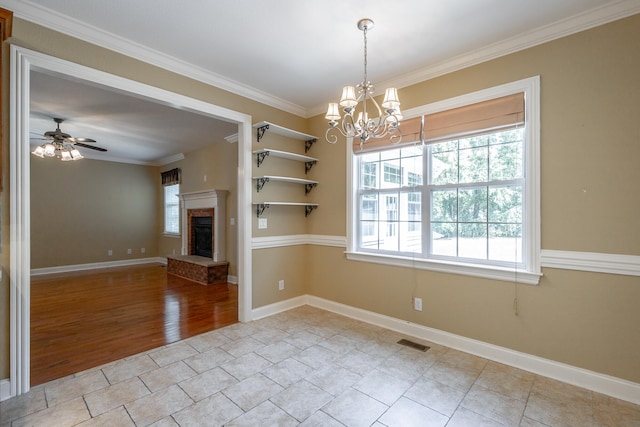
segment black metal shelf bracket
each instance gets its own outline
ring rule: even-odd
[[[257,217],[259,218],[263,213],[265,209],[269,207],[269,204],[265,203],[261,203],[256,205],[256,209]]]
[[[317,139],[315,137],[314,139],[306,140],[305,143],[305,153],[307,153],[310,149],[312,145],[316,142],[317,142]]]
[[[268,181],[269,183],[269,178],[267,177],[260,177],[262,178],[258,178],[256,183],[257,185],[257,192],[261,192],[260,191],[264,186]]]
[[[269,126],[267,123],[266,125],[258,127],[257,130],[257,142],[260,142],[265,133],[269,128]]]
[[[307,161],[309,162],[305,162],[305,174],[307,174],[311,169],[317,162],[318,161]]]
[[[316,187],[317,183],[307,183],[305,186],[305,195],[309,194],[314,187]]]
[[[307,217],[313,210],[317,208],[317,206],[313,205],[306,205],[305,208],[305,217]]]
[[[268,151],[263,152],[257,153],[257,167],[260,167],[266,156],[268,156],[270,152]]]

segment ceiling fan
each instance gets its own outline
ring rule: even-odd
[[[107,149],[85,143],[95,143],[96,141],[90,138],[75,138],[68,134],[61,131],[60,125],[64,120],[60,118],[52,118],[57,125],[55,131],[48,131],[43,134],[44,138],[40,138],[48,141],[37,147],[31,153],[39,157],[57,157],[64,161],[73,160],[78,160],[84,157],[75,146],[87,148],[105,153]]]

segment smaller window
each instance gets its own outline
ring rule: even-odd
[[[180,230],[179,224],[180,220],[179,198],[178,197],[180,184],[175,184],[173,185],[168,185],[164,186],[164,233],[169,234],[179,234]]]

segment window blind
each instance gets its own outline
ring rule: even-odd
[[[422,143],[421,137],[422,129],[422,117],[415,117],[417,118],[408,119],[400,122],[400,128],[402,135],[402,141],[399,143],[392,143],[389,137],[371,139],[361,146],[360,142],[360,138],[353,138],[353,151],[355,155],[371,152],[399,148],[403,146],[416,144],[417,143]]]
[[[180,184],[181,180],[181,172],[180,168],[174,168],[174,169],[161,173],[162,185],[165,186],[171,185]]]
[[[432,114],[425,115],[424,120],[423,136],[425,143],[431,143],[445,139],[450,139],[454,137],[461,137],[469,134],[490,131],[495,131],[524,124],[524,92],[510,95]]]

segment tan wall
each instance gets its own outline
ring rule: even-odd
[[[640,202],[637,185],[640,181],[640,120],[640,49],[640,14],[632,17],[403,89],[400,94],[404,109],[536,75],[541,75],[541,207],[542,249],[640,255]],[[544,268],[540,286],[516,285],[511,283],[347,261],[340,248],[316,247],[309,250],[308,293],[331,300],[636,382],[640,382],[640,311],[636,306],[640,298],[640,277]],[[336,165],[330,171],[322,170],[318,180],[332,183],[331,189],[344,187],[345,147],[324,145],[321,149],[323,162]],[[313,234],[346,235],[345,214],[314,217],[309,230]],[[333,199],[322,186],[322,208],[330,212],[345,212],[345,199],[341,192]],[[310,133],[322,134],[326,121],[321,116],[311,119]],[[424,312],[411,310],[412,293],[423,299]],[[519,301],[518,317],[512,312],[516,287]]]
[[[237,241],[237,225],[230,224],[232,218],[237,222],[237,203],[238,197],[237,186],[238,144],[221,141],[212,141],[211,146],[186,154],[183,160],[166,165],[158,169],[158,184],[160,173],[175,168],[181,168],[181,192],[186,193],[195,191],[212,189],[228,191],[226,199],[226,216],[224,220],[226,225],[226,259],[229,263],[229,274],[237,275],[238,246]],[[181,253],[181,238],[164,236],[163,191],[160,184],[157,191],[159,199],[158,210],[159,222],[158,226],[159,246],[159,255],[164,257],[169,255]]]
[[[636,277],[547,269],[539,287],[346,261],[342,248],[296,246],[253,251],[254,308],[306,293],[358,307],[630,380],[640,382],[638,366],[640,312],[631,305],[639,300],[640,284]],[[634,184],[640,181],[638,134],[640,111],[638,68],[639,70],[640,16],[636,16],[402,89],[400,93],[404,109],[540,74],[542,83],[541,196],[543,249],[602,252],[640,255],[640,229],[636,219],[640,204]],[[321,115],[308,121],[102,49],[17,19],[14,23],[14,36],[21,45],[253,115],[254,122],[266,120],[323,137],[326,124]],[[345,236],[345,146],[318,142],[309,154],[320,159],[311,176],[321,182],[311,196],[321,206],[305,220],[273,214],[275,207],[268,213],[270,229],[254,232],[254,236],[303,233]],[[424,312],[411,311],[412,293],[424,299]],[[8,324],[0,317],[0,342],[7,342]],[[512,305],[516,288],[519,296],[519,316],[513,314]],[[285,279],[286,291],[277,291],[277,279]],[[0,367],[0,379],[8,375],[8,362]]]
[[[88,43],[14,17],[12,37],[10,43],[83,65],[154,86],[243,113],[251,115],[254,122],[266,120],[285,126],[295,128],[304,132],[307,123],[305,119],[196,81]],[[0,290],[0,353],[0,379],[9,377],[9,288],[8,284],[9,254],[9,234],[10,220],[8,216],[8,207],[9,193],[7,189],[9,172],[8,165],[9,155],[4,155],[3,160],[3,178],[6,190],[2,192],[2,240],[3,244],[2,259],[4,273]],[[8,147],[8,132],[4,132],[3,146]],[[9,64],[5,62],[3,73],[8,76]],[[9,106],[9,99],[5,98],[5,107]],[[228,246],[228,250],[238,251]],[[232,206],[237,204],[232,200]],[[164,247],[161,242],[160,249]]]
[[[156,188],[159,178],[154,167],[118,163],[87,159],[76,162],[65,162],[32,156],[31,165],[31,268],[39,268],[153,257],[157,256],[157,226],[158,222]],[[127,255],[127,249],[132,249],[132,255]],[[108,250],[112,250],[113,255],[108,257]]]

